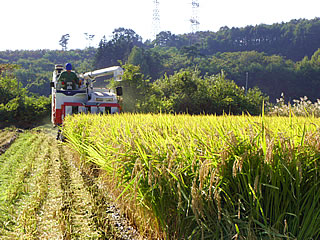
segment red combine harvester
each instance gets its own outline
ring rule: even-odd
[[[68,115],[80,113],[92,113],[96,114],[101,113],[108,113],[112,114],[121,112],[121,107],[119,103],[119,98],[122,94],[122,87],[117,87],[115,92],[110,89],[94,87],[95,78],[111,75],[113,75],[115,81],[121,81],[123,73],[123,69],[121,67],[117,66],[106,68],[80,74],[78,76],[82,85],[73,90],[70,85],[63,88],[58,81],[60,74],[64,71],[64,67],[61,65],[55,65],[55,69],[53,72],[53,78],[51,83],[52,93],[52,113],[51,120],[54,126],[61,126],[65,117]],[[57,138],[60,139],[62,138],[61,130],[59,129]]]

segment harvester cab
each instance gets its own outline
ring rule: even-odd
[[[118,113],[121,111],[121,107],[119,103],[120,99],[119,98],[122,94],[122,88],[118,87],[115,92],[113,90],[102,87],[94,87],[95,78],[113,75],[115,81],[121,81],[123,73],[123,69],[119,66],[115,66],[84,73],[78,75],[81,82],[81,86],[74,89],[71,87],[64,89],[61,86],[58,80],[60,75],[64,70],[63,65],[55,65],[55,67],[51,84],[52,94],[52,114],[51,119],[54,126],[62,125],[64,118],[68,115],[79,113]]]

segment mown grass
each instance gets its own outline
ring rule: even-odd
[[[114,234],[110,231],[106,210],[107,206],[94,189],[86,185],[77,169],[73,164],[79,156],[72,150],[67,148],[43,131],[38,129],[17,133],[13,130],[17,137],[10,147],[6,147],[4,153],[0,155],[0,239],[98,239],[111,239]],[[10,130],[0,132],[1,136],[11,136]],[[92,181],[92,186],[96,183]]]
[[[320,202],[319,169],[320,148],[319,119],[315,118],[291,117],[210,116],[121,114],[104,116],[90,115],[79,115],[68,118],[65,122],[64,132],[69,142],[81,155],[83,160],[93,163],[105,170],[105,180],[113,196],[125,206],[125,212],[150,238],[189,239],[320,239]]]
[[[49,167],[51,162],[50,159],[50,145],[47,139],[44,134],[38,134],[38,142],[34,143],[32,147],[33,159],[32,164],[32,168],[33,168],[31,173],[32,177],[27,183],[28,189],[29,190],[28,195],[25,199],[20,199],[22,200],[18,203],[24,207],[19,211],[19,215],[15,232],[20,238],[25,239],[38,239],[39,232],[38,231],[38,213],[41,207],[47,196],[48,192],[48,181]],[[31,157],[26,157],[26,161],[30,163],[29,159],[27,159]]]
[[[50,154],[50,144],[46,135],[36,132],[29,131],[21,133],[14,143],[8,148],[4,154],[0,156],[0,209],[0,239],[38,239],[38,213],[47,195],[48,187],[48,183],[47,179]]]
[[[37,141],[36,136],[29,134],[22,134],[9,149],[5,153],[0,156],[0,225],[1,227],[0,232],[0,236],[6,232],[12,230],[16,225],[16,213],[15,206],[16,202],[20,199],[22,195],[27,193],[28,191],[25,184],[26,180],[30,174],[32,168],[36,153],[34,148],[30,147],[33,143],[33,142]],[[39,139],[38,144],[42,141]]]

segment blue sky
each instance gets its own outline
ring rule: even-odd
[[[0,50],[33,49],[60,49],[59,40],[63,34],[70,33],[69,49],[84,48],[90,44],[86,41],[84,33],[95,34],[92,46],[96,46],[104,35],[109,39],[114,29],[120,27],[131,28],[145,40],[153,38],[152,22],[153,6],[153,0],[119,0],[115,1],[107,0],[93,0],[87,1],[79,0],[2,0],[0,19],[1,24],[0,39]],[[312,19],[320,16],[320,0],[263,0],[222,0],[218,1],[212,0],[198,0],[200,4],[198,11],[199,23],[199,31],[217,31],[221,26],[236,27],[243,27],[247,25],[254,25],[262,23],[269,24],[288,21],[301,18]],[[179,34],[191,31],[190,19],[192,15],[192,0],[159,0],[160,20],[160,30]]]

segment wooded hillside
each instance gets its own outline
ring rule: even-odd
[[[127,63],[139,66],[144,79],[151,83],[163,78],[164,75],[170,76],[182,69],[189,70],[199,69],[201,76],[219,74],[223,70],[227,78],[233,80],[239,86],[251,88],[256,86],[260,88],[262,92],[270,96],[270,101],[275,102],[282,92],[287,100],[307,96],[312,100],[319,98],[318,91],[320,80],[320,61],[319,57],[320,39],[320,17],[311,20],[301,19],[283,23],[277,23],[270,25],[263,24],[241,28],[234,28],[222,27],[216,32],[199,32],[192,34],[175,35],[168,31],[160,32],[154,41],[147,40],[143,42],[141,37],[131,29],[117,28],[109,39],[102,37],[98,49],[92,48],[81,50],[57,51],[44,50],[32,51],[6,51],[0,52],[0,64],[11,63],[21,66],[15,73],[19,82],[31,92],[48,96],[50,92],[49,84],[54,64],[71,62],[77,72],[81,72],[109,66],[119,64],[119,59],[123,64]]]

